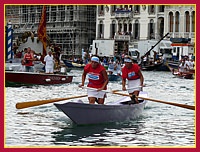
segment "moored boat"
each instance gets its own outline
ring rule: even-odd
[[[163,63],[162,62],[160,63],[147,65],[144,66],[144,65],[141,66],[141,70],[148,71],[158,70],[162,65]]]
[[[7,71],[5,71],[5,85],[6,87],[19,86],[36,85],[48,85],[59,84],[63,84],[72,82],[73,76],[66,75],[60,74],[51,74],[43,73],[25,72]]]
[[[62,104],[54,104],[57,108],[67,115],[74,123],[79,125],[94,124],[102,123],[117,122],[122,122],[127,120],[134,119],[138,118],[142,113],[144,109],[146,102],[145,100],[141,100],[141,102],[137,104],[132,104],[131,102],[131,98],[129,97],[123,97],[123,98],[117,101],[113,102],[112,101],[102,105],[103,104],[93,104],[85,103],[80,100],[76,102],[69,102]],[[141,92],[140,95],[142,97],[146,97],[148,93],[144,92]]]
[[[81,64],[73,62],[69,60],[63,60],[64,64],[69,68],[82,68],[82,70],[85,66],[85,64]]]

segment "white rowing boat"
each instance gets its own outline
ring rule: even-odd
[[[93,104],[85,103],[80,100],[76,102],[69,102],[62,104],[54,104],[57,108],[67,115],[73,122],[79,125],[88,124],[106,123],[111,122],[121,122],[127,120],[134,119],[140,116],[142,113],[145,106],[146,102],[145,100],[140,100],[139,98],[140,103],[138,104],[133,104],[130,97],[123,97],[123,98],[117,101],[109,102],[103,105],[99,104]],[[147,93],[145,92],[140,92],[140,96],[143,97],[147,97]]]

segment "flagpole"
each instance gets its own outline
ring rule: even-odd
[[[12,34],[13,36],[12,29],[12,23],[9,21],[7,24],[7,60],[12,59],[13,58],[12,47]]]

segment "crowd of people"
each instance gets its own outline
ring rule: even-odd
[[[186,56],[182,57],[182,58],[179,65],[178,70],[179,74],[181,75],[190,71],[194,70],[195,66],[195,63],[193,58],[188,56]]]
[[[59,57],[58,59],[54,53],[50,50],[46,56],[44,56],[40,53],[36,53],[35,51],[30,48],[32,47],[27,47],[29,48],[24,48],[24,50],[17,53],[15,55],[16,58],[21,58],[21,66],[20,71],[25,72],[37,72],[37,70],[42,70],[38,72],[46,71],[44,72],[46,73],[54,73],[54,70],[58,68],[59,68]],[[40,64],[42,68],[40,69],[36,67],[37,63],[38,65]]]

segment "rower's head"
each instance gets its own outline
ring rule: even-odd
[[[132,66],[132,62],[133,62],[132,58],[130,56],[126,55],[124,58],[124,62],[126,67],[129,68]]]
[[[93,56],[91,59],[91,62],[92,68],[96,68],[99,64],[99,62],[100,62],[98,57],[97,56]]]

